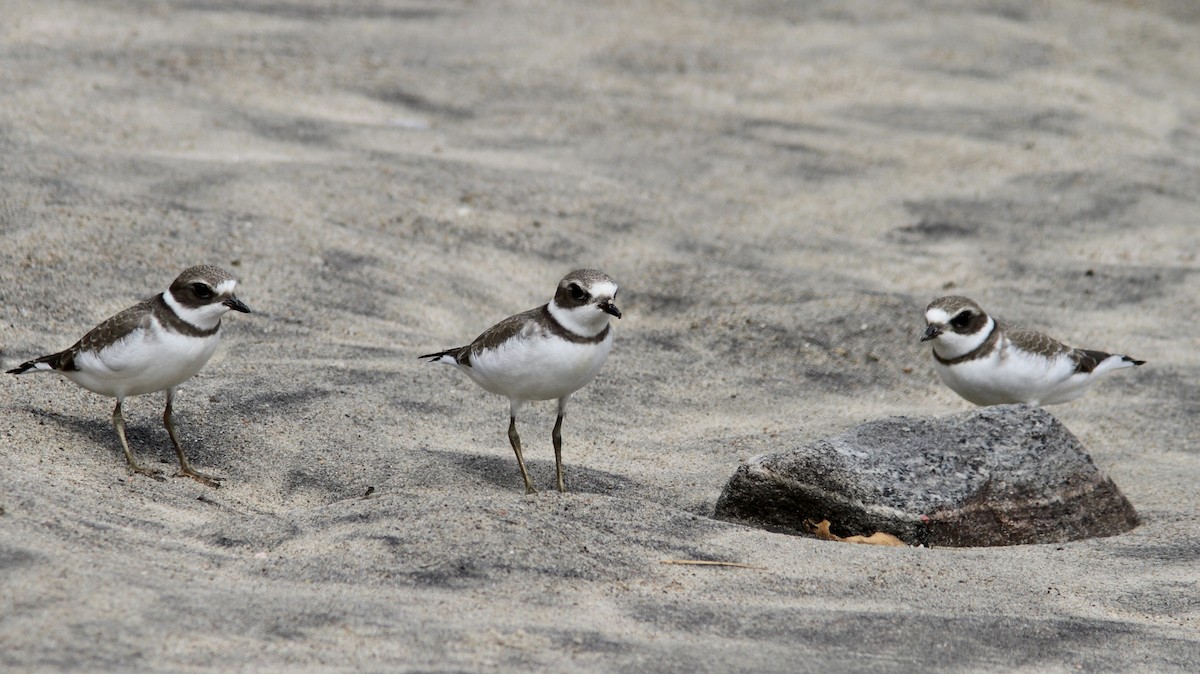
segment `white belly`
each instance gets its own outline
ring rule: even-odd
[[[472,367],[459,367],[485,390],[517,400],[547,400],[565,397],[587,385],[601,369],[612,347],[613,338],[611,333],[600,343],[579,344],[548,336],[538,335],[514,341],[498,348],[487,350],[472,357]]]
[[[1001,347],[986,357],[951,365],[945,365],[935,360],[935,370],[944,383],[964,398],[979,405],[1012,404],[1016,403],[1047,404],[1062,402],[1082,395],[1082,388],[1067,397],[1061,396],[1058,390],[1074,373],[1074,363],[1065,354],[1049,359]]]
[[[196,374],[206,364],[219,343],[219,332],[207,337],[190,337],[164,331],[152,321],[150,327],[137,329],[126,338],[96,353],[92,352],[82,353],[76,358],[77,371],[62,372],[65,376],[84,388],[99,394],[121,398],[171,389]]]

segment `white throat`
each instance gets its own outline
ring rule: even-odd
[[[588,304],[570,309],[565,309],[552,300],[548,303],[548,309],[552,317],[556,320],[567,330],[582,337],[592,337],[600,333],[608,326],[610,315],[594,304]]]
[[[947,327],[945,331],[934,341],[933,348],[938,356],[947,360],[959,357],[971,352],[979,347],[991,337],[996,327],[995,321],[989,315],[982,329],[976,332],[964,335],[956,333]]]
[[[165,302],[174,314],[184,321],[201,330],[211,330],[219,324],[223,316],[229,311],[229,307],[220,302],[193,308],[183,306],[174,298],[169,290],[161,294]]]

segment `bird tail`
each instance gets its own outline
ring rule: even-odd
[[[1097,374],[1107,371],[1143,365],[1146,361],[1137,359],[1121,354],[1112,354],[1100,351],[1084,349],[1077,349],[1077,372],[1087,372]]]
[[[454,365],[464,364],[463,360],[467,351],[467,347],[458,347],[435,353],[419,356],[420,359],[429,359],[429,362],[436,362]]]
[[[56,370],[55,363],[58,359],[60,354],[53,354],[22,363],[21,365],[7,371],[8,374],[18,375],[25,374],[32,371],[52,371]]]

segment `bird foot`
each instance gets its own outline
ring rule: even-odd
[[[222,482],[225,478],[213,476],[197,471],[189,467],[183,467],[173,476],[178,477],[189,477],[207,486],[214,488],[219,488]]]
[[[128,471],[130,475],[140,474],[158,481],[165,481],[162,470],[148,468],[135,464],[128,464]]]

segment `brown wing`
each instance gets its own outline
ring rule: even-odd
[[[441,352],[419,356],[419,358],[437,359],[446,356],[453,357],[459,365],[471,367],[471,356],[487,350],[495,348],[508,339],[524,330],[529,325],[539,323],[546,308],[544,304],[543,306],[511,316],[494,325],[481,334],[468,345],[445,350]]]
[[[545,306],[543,306],[511,316],[499,322],[478,336],[465,350],[469,352],[468,356],[459,356],[459,362],[465,364],[462,358],[488,350],[496,348],[510,338],[518,334],[528,326],[542,323]]]
[[[1073,349],[1047,335],[1036,331],[1008,326],[1005,326],[1005,333],[1013,344],[1026,351],[1050,358],[1060,354],[1071,353]]]
[[[119,340],[125,335],[149,319],[151,304],[154,298],[149,298],[110,317],[85,334],[78,342],[68,349],[57,354],[44,358],[48,359],[52,358],[56,360],[44,360],[57,370],[78,370],[75,360],[79,353],[86,351],[97,351]]]
[[[1013,343],[1028,351],[1051,357],[1066,353],[1074,363],[1076,373],[1092,373],[1100,363],[1114,355],[1103,351],[1073,348],[1065,345],[1041,333],[1035,331],[1019,329],[1010,329],[1008,334]],[[1141,364],[1145,361],[1137,361],[1127,356],[1121,356],[1126,360],[1135,364]]]

